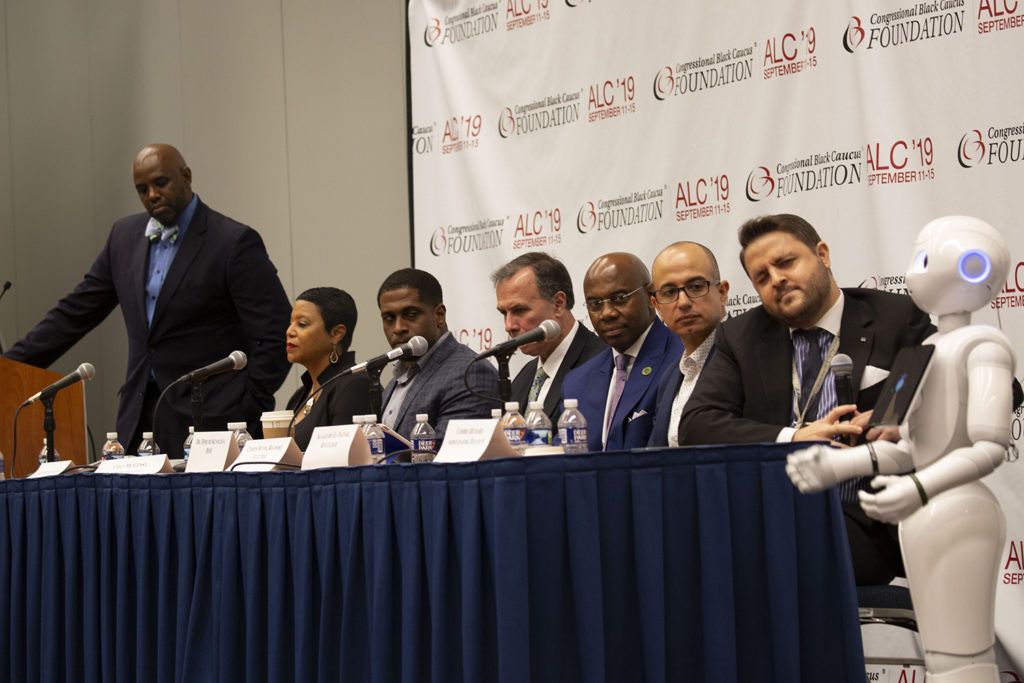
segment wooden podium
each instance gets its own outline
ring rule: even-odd
[[[45,438],[43,403],[38,401],[22,409],[18,421],[18,448],[16,471],[12,472],[14,420],[15,413],[22,402],[32,395],[60,379],[63,375],[0,357],[0,451],[5,455],[5,473],[7,477],[25,477],[38,468],[38,456]],[[84,396],[83,386],[79,383],[61,391],[56,395],[53,406],[55,423],[54,445],[63,460],[72,460],[75,464],[85,464],[87,459]]]

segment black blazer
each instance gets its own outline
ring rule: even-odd
[[[143,233],[150,216],[143,212],[116,221],[105,245],[82,282],[45,315],[44,319],[5,355],[10,358],[41,367],[49,366],[120,304],[129,344],[126,380],[121,388],[117,422],[118,435],[127,443],[140,424],[142,401],[151,372],[161,390],[182,375],[223,358],[237,348],[249,356],[246,369],[210,377],[204,384],[204,429],[224,429],[227,422],[244,419],[254,436],[261,434],[260,414],[274,406],[274,392],[280,387],[290,367],[284,351],[284,339],[292,308],[258,232],[211,209],[200,200],[162,287],[150,326],[146,317],[144,291],[150,242]],[[172,457],[178,457],[191,422],[190,387],[180,384],[166,394],[158,418],[156,439]]]
[[[343,377],[332,382],[324,388],[307,416],[295,425],[293,437],[300,450],[305,451],[308,446],[314,428],[319,426],[342,425],[353,424],[353,415],[363,415],[371,412],[369,397],[369,381],[365,372]],[[354,352],[348,351],[342,355],[338,363],[330,365],[320,374],[316,381],[321,385],[356,363]],[[286,407],[293,412],[307,400],[312,384],[312,379],[308,371],[301,376],[302,386],[289,398]]]
[[[792,344],[787,326],[767,314],[762,305],[719,325],[716,339],[716,351],[708,361],[684,410],[679,431],[681,444],[741,443],[775,441],[781,428],[790,425],[792,405]],[[910,297],[870,289],[844,288],[845,299],[840,331],[839,351],[850,356],[854,365],[852,383],[858,408],[863,411],[870,410],[878,398],[883,381],[858,391],[867,365],[888,370],[901,347],[919,345],[936,330],[928,316],[914,305]]]
[[[566,374],[607,348],[606,344],[594,333],[580,324],[545,397],[544,408],[553,425],[557,425],[557,421],[562,411],[562,384]],[[511,398],[519,404],[520,413],[525,416],[530,391],[539,361],[537,357],[523,367],[513,380]]]

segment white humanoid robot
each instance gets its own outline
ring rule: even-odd
[[[1007,336],[993,327],[971,324],[971,313],[987,305],[1003,286],[1009,269],[1009,251],[1000,234],[986,223],[972,217],[952,216],[931,221],[918,235],[913,260],[905,276],[908,289],[917,306],[937,317],[938,332],[924,342],[935,347],[917,392],[899,429],[900,442],[879,441],[843,450],[817,445],[789,455],[787,473],[801,492],[819,491],[845,479],[874,474],[875,493],[859,492],[861,506],[869,517],[892,523],[899,522],[900,545],[923,644],[928,683],[999,683],[994,656],[994,612],[998,566],[1005,539],[1005,518],[997,499],[980,480],[1002,462],[1010,437],[1015,356]]]

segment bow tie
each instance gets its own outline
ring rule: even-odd
[[[148,224],[145,232],[145,236],[152,241],[155,241],[158,236],[163,241],[170,240],[172,244],[176,241],[178,234],[178,226],[164,226],[154,220]]]

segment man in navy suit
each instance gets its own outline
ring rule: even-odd
[[[260,414],[274,406],[274,395],[290,369],[283,346],[291,306],[258,232],[208,208],[191,190],[192,173],[178,150],[167,144],[153,144],[142,149],[133,162],[134,186],[146,211],[115,222],[106,244],[83,281],[48,313],[43,320],[7,353],[6,357],[42,367],[49,366],[120,304],[129,342],[127,378],[121,389],[116,430],[129,452],[134,452],[142,432],[152,430],[152,411],[161,392],[182,375],[223,358],[237,348],[248,354],[245,371],[225,373],[205,380],[204,429],[225,429],[227,421],[246,420],[251,433],[261,435]],[[192,420],[188,385],[177,385],[165,395],[157,420],[156,441],[170,457],[179,457]]]
[[[664,373],[658,387],[655,421],[648,446],[678,446],[678,429],[682,411],[707,360],[713,352],[716,326],[725,318],[729,283],[721,279],[719,266],[712,252],[706,247],[698,243],[683,241],[668,246],[659,253],[652,266],[653,300],[661,320],[682,341],[685,351],[678,364],[678,371],[670,369]]]
[[[591,451],[628,449],[647,446],[655,418],[658,381],[665,370],[676,366],[683,351],[683,343],[657,318],[648,290],[651,279],[646,267],[635,255],[620,252],[602,255],[588,269],[583,285],[588,310],[595,332],[611,347],[570,372],[563,383],[563,396],[576,399],[588,425],[588,446]]]
[[[513,380],[511,398],[519,404],[520,412],[525,416],[529,400],[541,401],[548,416],[555,426],[562,410],[562,384],[569,371],[608,347],[595,334],[576,321],[571,312],[575,303],[572,283],[567,269],[558,259],[541,252],[528,252],[514,259],[494,272],[491,277],[496,289],[497,307],[504,319],[505,329],[512,338],[536,328],[550,318],[558,323],[560,332],[556,338],[522,345],[520,351],[536,358],[524,366]]]
[[[860,436],[899,349],[920,344],[935,330],[928,317],[907,296],[860,288],[839,288],[830,270],[830,250],[807,220],[789,213],[748,220],[740,229],[741,261],[763,304],[723,323],[716,333],[715,350],[685,408],[680,427],[680,443],[691,444],[844,439]],[[841,493],[857,584],[884,584],[903,571],[895,527],[868,519],[856,502],[856,485]],[[838,405],[834,377],[828,367],[836,352],[847,354],[853,360],[853,401],[861,412],[846,423],[839,418],[854,412],[854,405]]]
[[[378,303],[385,335],[392,348],[402,345],[415,336],[423,336],[428,344],[428,351],[418,358],[396,361],[394,376],[383,392],[383,423],[407,439],[415,425],[417,413],[425,413],[435,430],[438,444],[442,441],[449,421],[455,419],[488,418],[492,407],[498,407],[497,371],[486,360],[473,363],[468,376],[469,385],[479,394],[496,399],[494,403],[489,403],[468,391],[463,380],[466,369],[477,355],[467,346],[458,342],[447,328],[441,285],[432,274],[418,269],[406,268],[390,274],[378,289]]]

